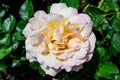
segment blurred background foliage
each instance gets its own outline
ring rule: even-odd
[[[120,0],[0,0],[0,80],[120,80]],[[59,3],[57,2],[65,3],[69,6],[73,7],[78,9],[79,13],[85,13],[89,15],[93,21],[94,22],[93,27],[93,31],[95,34],[97,38],[96,46],[94,54],[92,60],[87,63],[84,63],[84,67],[78,72],[70,72],[68,73],[64,71],[60,72],[57,76],[53,77],[47,76],[44,72],[40,67],[39,63],[35,62],[33,63],[29,63],[25,56],[25,48],[24,44],[25,38],[22,34],[22,30],[23,30],[28,21],[28,19],[32,17],[34,12],[38,10],[43,10],[49,13],[50,5],[54,3]]]

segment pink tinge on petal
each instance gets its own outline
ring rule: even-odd
[[[30,36],[30,40],[32,45],[35,46],[40,44],[44,38],[45,37],[44,34],[38,33],[40,34],[36,35],[35,34]]]
[[[68,60],[64,62],[63,61],[63,65],[69,66],[74,67],[72,66],[77,66],[82,64],[87,60],[85,59],[74,59],[72,58]]]
[[[89,16],[86,14],[81,13],[81,14],[74,16],[70,16],[68,20],[69,21],[71,22],[69,23],[75,23],[88,27],[92,27],[93,24]]]
[[[26,53],[26,59],[27,59],[31,62],[37,61],[36,60],[36,59],[32,57],[29,53]]]
[[[77,51],[75,55],[74,54],[73,58],[78,59],[84,58],[86,56],[87,52],[87,50],[85,49],[80,49],[80,51]]]
[[[88,52],[89,48],[89,42],[87,41],[81,44],[81,49],[78,51],[76,51],[74,56],[72,57],[76,59],[81,59],[85,57]]]
[[[53,40],[59,41],[60,37],[60,31],[59,27],[55,27],[53,39],[52,37],[52,41]]]
[[[48,49],[45,43],[43,41],[39,46],[39,53],[43,55],[47,53],[48,51]]]
[[[80,20],[83,25],[88,25],[88,27],[92,27],[93,24],[89,16],[86,14],[81,13],[80,15],[79,13],[79,18],[82,20]]]
[[[34,16],[38,21],[40,24],[40,25],[44,25],[46,21],[47,14],[43,11],[39,10],[41,11],[37,11],[34,15]]]
[[[85,38],[89,37],[92,32],[92,27],[83,27],[82,31],[80,33],[81,36]]]
[[[33,17],[34,18],[29,19],[29,23],[32,25],[30,26],[32,30],[37,30],[41,28],[41,26],[37,19]]]
[[[55,13],[52,13],[48,14],[46,19],[46,23],[49,23],[55,21],[63,21],[63,16],[59,14]]]
[[[81,20],[81,17],[79,15],[76,15],[76,16],[71,16],[69,17],[68,21],[70,21],[70,23],[77,23],[77,24],[81,24],[82,25],[85,21],[83,21]],[[82,21],[82,22],[81,21]]]
[[[59,12],[59,14],[64,16],[64,18],[69,18],[69,17],[78,15],[78,13],[77,9],[70,7],[66,8],[65,8]]]
[[[86,58],[86,62],[90,61],[93,55],[93,52],[92,52],[88,54],[87,54]]]
[[[37,54],[37,60],[40,64],[44,63],[45,57],[41,54]]]
[[[44,37],[43,31],[47,28],[45,26],[37,30],[33,31],[30,37],[30,41],[33,46],[39,45],[41,43],[45,36]]]
[[[31,45],[30,38],[27,38],[25,42],[26,52],[30,54],[32,57],[37,57],[37,53],[39,52],[39,47],[35,47]]]
[[[92,32],[88,39],[90,43],[90,51],[88,52],[93,52],[95,48],[95,44],[96,40],[95,34]]]
[[[62,70],[60,69],[54,69],[50,67],[49,67],[45,64],[41,64],[41,68],[45,71],[45,73],[51,76],[54,76]]]
[[[69,59],[73,54],[74,53],[67,54],[69,53],[65,53],[61,55],[56,58],[66,60]]]
[[[69,72],[72,70],[72,67],[65,65],[64,64],[61,68],[61,69],[65,69],[68,73]]]
[[[31,36],[32,32],[31,25],[28,23],[24,29],[22,33],[23,33],[23,34],[26,38],[30,36]]]
[[[68,43],[68,47],[74,49],[79,50],[81,45],[80,43],[80,39],[78,38],[72,38],[74,39],[70,39]]]
[[[44,57],[47,57],[45,58],[45,62],[43,63],[48,64],[46,65],[55,69],[59,69],[62,64],[63,63],[54,57],[56,56],[49,55]]]
[[[66,4],[64,3],[55,3],[53,4],[52,4],[50,9],[50,13],[58,13],[65,8],[67,8]]]
[[[84,65],[80,65],[78,66],[74,66],[72,67],[72,71],[76,71],[77,72],[84,67],[82,66]]]
[[[72,57],[75,53],[74,54],[73,49],[68,49],[70,50],[66,50],[63,52],[64,53],[56,57],[59,59],[67,60],[68,59]]]

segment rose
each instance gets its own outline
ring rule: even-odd
[[[23,31],[23,33],[26,38],[25,44],[26,50],[26,56],[27,58],[30,62],[37,61],[41,64],[41,68],[45,71],[45,73],[49,75],[54,76],[58,73],[64,69],[68,72],[73,71],[77,71],[81,69],[84,62],[86,62],[90,60],[93,55],[94,50],[95,46],[96,38],[93,32],[92,31],[92,22],[90,18],[87,14],[83,14],[83,13],[78,14],[77,9],[71,7],[67,7],[66,4],[62,3],[56,3],[51,6],[50,12],[51,13],[47,14],[43,11],[38,11],[35,13],[33,18],[31,18]]]

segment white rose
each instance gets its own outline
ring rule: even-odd
[[[77,9],[71,7],[67,7],[66,4],[62,3],[56,3],[51,6],[50,12],[51,13],[47,14],[43,11],[38,11],[35,13],[33,18],[31,18],[23,31],[23,33],[26,38],[25,44],[26,50],[26,56],[27,58],[30,62],[37,61],[41,64],[41,68],[45,71],[46,74],[53,76],[57,75],[56,74],[64,69],[68,72],[73,71],[79,71],[79,69],[81,69],[84,62],[86,62],[90,60],[93,54],[95,46],[96,38],[93,32],[92,31],[92,22],[90,18],[87,14],[83,14],[83,13],[78,14]]]

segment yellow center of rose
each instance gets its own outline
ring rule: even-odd
[[[54,53],[57,57],[57,55],[61,55],[63,53],[65,52],[61,52],[67,50],[71,48],[76,49],[74,48],[79,49],[81,41],[82,43],[83,41],[83,39],[82,41],[76,33],[75,34],[73,30],[68,27],[69,26],[78,26],[78,24],[71,23],[70,25],[70,22],[67,26],[67,23],[66,25],[67,19],[66,19],[62,21],[53,21],[47,24],[48,28],[45,30],[44,31],[45,39],[44,37],[43,42],[45,42],[47,46],[48,47],[49,47],[48,44],[51,44],[53,51],[54,49],[53,53],[54,51],[53,55]]]

